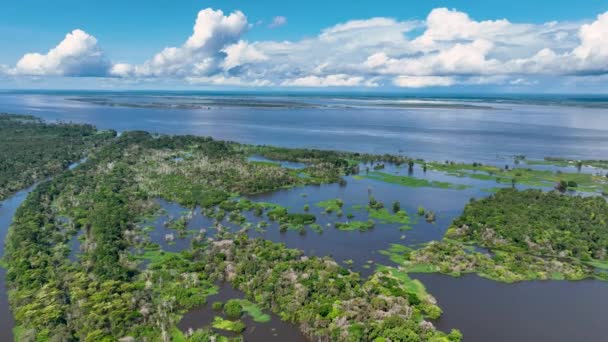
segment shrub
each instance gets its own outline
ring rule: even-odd
[[[212,306],[213,310],[220,311],[222,309],[223,305],[224,304],[220,301],[217,301],[212,304]]]
[[[227,318],[232,319],[237,319],[241,317],[243,312],[243,309],[241,304],[239,300],[230,299],[232,300],[228,300],[224,306],[224,312]]]

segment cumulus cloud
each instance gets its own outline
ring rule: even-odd
[[[597,71],[604,74],[608,68],[608,43],[607,39],[608,35],[608,11],[606,13],[599,15],[594,23],[583,25],[579,31],[580,45],[573,50],[573,55],[582,61],[583,65],[592,72]]]
[[[605,25],[608,14],[599,16],[595,22],[586,24],[552,22],[541,24],[513,23],[505,19],[476,21],[463,12],[442,8],[431,11],[425,21],[400,21],[390,18],[374,18],[362,20],[353,20],[324,29],[318,36],[297,41],[264,41],[255,43],[257,51],[266,58],[259,62],[253,61],[246,70],[270,79],[284,86],[297,86],[322,87],[335,85],[340,86],[365,86],[390,85],[402,87],[448,86],[458,84],[503,84],[523,85],[531,82],[516,82],[524,75],[560,75],[608,72],[602,35],[608,35]],[[423,31],[416,36],[416,31]]]
[[[65,76],[105,76],[110,68],[110,63],[105,56],[97,44],[97,39],[93,36],[80,29],[76,29],[66,35],[64,39],[55,47],[50,50],[46,54],[34,53],[27,53],[18,61],[16,66],[12,72],[13,74],[42,76],[48,75]]]
[[[244,65],[268,60],[268,57],[258,50],[253,46],[244,41],[240,41],[237,43],[226,47],[222,50],[226,55],[223,64],[224,69],[229,70],[236,67]]]
[[[127,79],[165,79],[180,80],[193,84],[241,86],[324,87],[372,87],[383,86],[415,88],[440,86],[494,84],[513,86],[536,85],[536,77],[590,77],[608,74],[608,45],[605,41],[608,34],[608,11],[587,22],[551,22],[540,24],[516,23],[503,19],[477,21],[466,13],[454,9],[440,8],[432,10],[424,20],[400,20],[382,17],[346,21],[321,30],[317,35],[294,41],[247,41],[244,35],[252,26],[240,10],[228,14],[208,8],[198,13],[191,35],[179,46],[165,48],[140,65],[118,63],[110,64],[98,46],[94,37],[80,30],[73,31],[56,47],[45,54],[27,54],[7,73],[35,75],[99,76],[106,75]],[[288,21],[279,15],[268,27],[279,27]]]
[[[151,76],[156,77],[165,76],[180,77],[207,76],[217,73],[224,58],[226,47],[237,42],[248,27],[246,16],[241,11],[236,11],[228,15],[224,15],[223,11],[207,8],[199,12],[191,35],[181,47],[168,47],[164,49],[142,65],[117,64],[112,69],[113,74],[119,76]]]
[[[280,27],[285,25],[286,23],[287,25],[287,18],[283,16],[275,16],[272,21],[268,26],[268,27],[272,29]]]

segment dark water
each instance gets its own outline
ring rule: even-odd
[[[91,94],[73,93],[44,94],[28,93],[24,94],[0,93],[0,112],[30,113],[46,119],[91,123],[101,128],[112,128],[120,131],[138,129],[161,133],[202,135],[248,143],[277,145],[291,147],[307,147],[381,153],[401,153],[430,160],[496,161],[506,156],[521,154],[536,158],[548,156],[588,159],[608,158],[608,109],[604,107],[560,106],[561,101],[540,101],[534,98],[524,98],[506,103],[499,98],[465,98],[455,101],[359,98],[254,96],[239,98],[239,105],[230,106],[225,96],[218,105],[217,97],[191,96],[186,93],[168,96],[122,93]],[[181,109],[184,103],[198,103],[196,109]],[[259,101],[281,104],[277,106],[257,106]],[[282,104],[295,101],[304,105],[286,106]],[[93,101],[100,98],[104,101],[100,103]],[[596,103],[588,100],[584,105]]]
[[[608,327],[606,323],[608,308],[608,284],[604,282],[586,280],[574,282],[562,281],[534,281],[511,284],[499,283],[473,275],[469,275],[458,278],[435,274],[417,274],[413,277],[422,281],[430,292],[437,298],[444,313],[436,325],[439,329],[447,331],[452,328],[459,328],[464,335],[464,341],[523,342],[554,341],[607,341]]]
[[[247,328],[242,335],[246,341],[275,341],[280,342],[284,341],[303,342],[307,340],[296,326],[282,321],[277,316],[272,313],[270,322],[262,323],[257,323],[247,315],[243,316],[242,321],[246,324]],[[202,307],[192,310],[184,315],[177,327],[185,332],[189,329],[194,329],[210,326],[215,316],[222,316],[221,312],[216,311],[212,309],[212,303],[219,300],[223,303],[230,299],[240,299],[244,298],[243,294],[239,291],[235,290],[227,283],[221,283],[219,293],[208,297],[208,303]],[[217,332],[231,336],[235,336],[222,331]]]
[[[573,105],[561,106],[560,102],[539,100],[466,99],[440,107],[422,106],[415,108],[399,99],[300,97],[295,98],[275,97],[258,99],[255,95],[256,105],[232,106],[223,102],[185,96],[169,97],[102,94],[104,104],[66,100],[75,94],[0,94],[0,112],[30,113],[47,119],[93,123],[99,127],[121,130],[142,129],[154,132],[204,135],[250,143],[374,152],[402,153],[431,160],[448,160],[480,161],[512,166],[512,155],[524,154],[531,158],[554,156],[587,159],[608,159],[608,109],[602,106]],[[370,274],[377,263],[390,263],[379,251],[389,247],[391,243],[414,245],[441,238],[452,220],[459,215],[471,197],[481,198],[490,194],[481,190],[499,186],[496,182],[454,177],[415,168],[415,177],[473,186],[464,190],[401,187],[377,181],[348,177],[346,187],[335,184],[304,187],[253,196],[254,200],[278,203],[300,213],[306,203],[324,229],[322,235],[308,229],[303,235],[296,231],[280,233],[276,222],[262,230],[248,229],[249,235],[284,243],[289,247],[302,249],[309,255],[331,255],[339,262],[353,260],[352,269],[366,275]],[[591,280],[576,282],[555,281],[503,284],[473,276],[454,278],[438,275],[416,275],[437,298],[445,314],[436,324],[441,329],[460,328],[468,341],[605,341],[608,334],[605,322],[608,312],[606,283]],[[346,214],[352,212],[357,220],[367,221],[367,212],[352,209],[353,205],[366,205],[369,191],[389,208],[396,199],[412,218],[411,230],[399,230],[400,224],[377,224],[374,229],[366,232],[337,230],[332,226],[335,221],[346,221]],[[168,243],[164,237],[175,232],[163,224],[190,211],[173,203],[159,200],[166,213],[145,224],[154,226],[149,238],[170,252],[189,248],[191,238],[203,228],[209,237],[215,233],[213,221],[201,215],[199,207],[195,209],[187,227],[188,234]],[[274,318],[269,324],[249,324],[245,336],[249,341],[264,341],[272,339],[299,340],[297,328]],[[179,326],[183,329],[200,327],[214,319],[209,307],[202,307],[186,314]],[[15,208],[25,196],[25,191],[7,201],[0,209],[1,233],[5,233]],[[335,198],[344,199],[344,217],[324,214],[314,203]],[[0,340],[8,338],[13,323],[3,318],[9,317],[4,292],[0,298],[2,317]],[[418,205],[437,213],[437,221],[431,225],[415,215]],[[239,292],[223,287],[218,299],[242,296]],[[407,174],[406,168],[388,166],[383,172]],[[221,224],[232,231],[241,228],[224,219]],[[256,224],[260,219],[248,214],[247,220]],[[198,102],[196,109],[182,109]],[[555,167],[538,165],[533,167],[555,169]],[[261,100],[278,105],[259,104]],[[76,239],[72,244],[77,251],[78,244]],[[302,165],[284,165],[297,168]]]
[[[4,243],[9,227],[12,222],[15,211],[26,198],[29,193],[34,189],[34,186],[16,193],[0,203],[0,242],[0,257],[4,256]],[[12,329],[14,325],[14,320],[9,308],[7,292],[5,286],[5,280],[6,270],[0,266],[0,341],[11,341],[13,338],[13,334]]]
[[[307,255],[331,255],[339,262],[353,260],[353,266],[344,265],[366,276],[373,272],[376,264],[391,264],[378,250],[389,248],[390,243],[413,245],[441,238],[452,220],[461,213],[463,207],[471,197],[479,197],[488,195],[479,189],[488,186],[487,181],[469,180],[476,187],[464,190],[454,190],[402,187],[365,179],[357,180],[349,178],[345,187],[334,184],[318,186],[309,186],[253,196],[252,200],[279,203],[297,212],[303,212],[303,205],[309,204],[311,213],[316,215],[319,223],[325,228],[321,235],[309,229],[303,236],[296,231],[280,233],[277,224],[271,223],[263,233],[250,228],[249,235],[283,243],[288,247],[303,249]],[[467,341],[479,342],[492,341],[570,341],[600,341],[607,332],[602,323],[608,314],[608,283],[591,280],[574,282],[560,281],[538,281],[509,284],[500,283],[475,276],[466,276],[459,278],[430,274],[415,274],[437,299],[445,314],[436,323],[437,328],[447,331],[453,328],[461,329]],[[397,199],[412,218],[412,230],[399,230],[399,224],[377,224],[373,230],[365,232],[353,231],[340,231],[332,227],[326,227],[327,223],[347,220],[325,213],[313,204],[323,200],[340,198],[344,200],[344,216],[353,205],[367,203],[369,188],[375,197],[389,206]],[[208,306],[187,313],[180,324],[181,328],[200,327],[212,320],[213,316]],[[214,235],[213,221],[203,216],[197,211],[188,225],[188,229],[196,231],[206,227],[209,237]],[[418,205],[438,213],[437,223],[431,224],[415,216]],[[167,213],[165,217],[177,217],[187,209],[165,201],[161,202]],[[414,169],[416,176],[437,180],[465,180],[429,172],[425,175],[418,169]],[[151,239],[165,248],[172,249],[177,245],[167,245],[162,238],[163,233]],[[357,220],[368,220],[365,212],[353,210]],[[221,224],[228,229],[235,231],[241,228],[224,220]],[[248,341],[266,341],[256,333],[247,336]],[[278,329],[274,321],[260,326],[268,329]],[[246,215],[248,221],[255,223],[260,220],[252,215]],[[230,289],[229,296],[243,296],[238,292]],[[389,167],[385,171],[394,172],[397,168]],[[186,239],[178,244],[186,245],[190,242]]]
[[[304,213],[304,206],[309,205],[309,212],[317,217],[316,223],[323,227],[323,232],[319,233],[309,229],[303,235],[296,231],[279,232],[279,223],[269,221],[266,217],[259,218],[248,212],[243,213],[248,222],[253,223],[253,227],[248,230],[248,235],[286,244],[287,247],[300,249],[310,256],[330,256],[341,262],[352,260],[352,268],[365,276],[371,274],[377,262],[388,262],[379,251],[388,248],[391,243],[415,245],[442,238],[450,222],[459,214],[466,203],[473,197],[482,197],[488,194],[476,188],[461,190],[447,190],[443,189],[402,187],[374,180],[346,177],[347,185],[329,184],[314,186],[308,186],[276,191],[271,193],[248,196],[251,200],[279,204],[286,207],[292,212]],[[352,220],[367,221],[369,217],[366,210],[357,208],[368,204],[370,192],[378,200],[383,202],[390,212],[393,202],[399,201],[402,209],[410,214],[410,229],[400,229],[404,224],[396,223],[388,224],[377,222],[374,228],[368,231],[341,231],[335,228],[335,222],[346,222]],[[151,241],[160,245],[163,250],[176,252],[189,247],[192,234],[181,237],[177,235],[175,230],[168,228],[164,223],[190,212],[188,209],[159,198],[158,203],[163,209],[163,214],[150,221],[143,223],[143,226],[150,225],[155,228],[149,234]],[[198,207],[187,224],[187,231],[195,233],[204,228],[207,237],[213,237],[216,231],[214,220],[203,215]],[[323,208],[316,206],[319,202],[338,198],[343,199],[343,217],[338,217],[336,213],[326,214]],[[494,185],[496,183],[445,176],[430,171],[425,174],[416,167],[415,172],[418,177],[434,180],[456,179],[462,182],[468,182]],[[415,214],[419,206],[438,214],[435,223],[429,223]],[[227,217],[221,221],[223,227],[232,231],[239,231],[242,227],[229,221]],[[265,220],[269,225],[261,231],[254,228],[260,220]],[[173,234],[175,239],[169,244],[165,238],[167,234]],[[394,172],[397,168],[386,167],[385,171]],[[349,213],[355,216],[351,219],[346,218]],[[406,172],[402,166],[400,173]]]

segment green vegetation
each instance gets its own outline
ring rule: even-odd
[[[580,169],[582,166],[586,166],[601,169],[608,169],[608,160],[575,160],[556,157],[546,157],[542,160],[526,160],[526,164],[531,165],[552,165],[562,167],[574,166]]]
[[[142,150],[160,143],[159,147],[182,141],[177,138],[154,138],[147,134],[135,132],[124,134],[114,142],[107,144],[78,168],[59,175],[52,180],[39,185],[17,211],[6,241],[5,261],[8,268],[6,279],[10,292],[9,299],[21,336],[39,340],[101,340],[129,336],[138,339],[157,337],[170,333],[185,310],[205,303],[207,297],[217,290],[202,270],[203,265],[196,261],[191,253],[167,253],[153,248],[136,258],[130,254],[129,248],[137,247],[140,218],[155,211],[154,198],[141,191],[138,160],[147,158]],[[68,242],[78,230],[84,230],[84,251],[80,256],[81,263],[70,263]],[[141,258],[149,263],[143,270],[139,268]],[[59,217],[69,218],[67,223]]]
[[[361,221],[335,222],[335,227],[340,230],[345,231],[352,231],[356,230],[361,231],[367,231],[374,228],[375,224],[373,220],[369,220],[365,222]]]
[[[451,189],[462,190],[468,188],[469,186],[461,184],[455,184],[447,182],[434,181],[418,178],[411,176],[394,175],[381,172],[370,172],[360,177],[384,182],[403,186],[412,187],[426,187],[446,189]]]
[[[605,176],[599,175],[588,174],[590,173],[552,171],[548,170],[537,170],[529,168],[519,168],[505,169],[494,166],[483,165],[478,163],[469,164],[459,163],[447,162],[445,163],[430,163],[428,164],[431,169],[447,173],[449,175],[459,177],[467,177],[480,180],[490,181],[494,181],[498,183],[511,185],[520,184],[533,187],[558,188],[563,191],[568,190],[575,190],[583,192],[608,192],[608,187]],[[487,192],[496,192],[497,188],[489,188]],[[565,184],[560,187],[561,183]]]
[[[455,220],[443,240],[414,249],[395,244],[385,252],[399,267],[379,266],[368,279],[341,266],[329,257],[306,257],[300,251],[259,239],[249,239],[246,232],[252,228],[262,233],[272,220],[281,231],[294,230],[306,235],[306,226],[321,234],[323,230],[307,204],[301,214],[278,204],[251,201],[240,196],[306,185],[343,181],[343,176],[357,174],[361,165],[407,164],[413,170],[413,160],[396,156],[376,156],[328,151],[251,146],[192,136],[171,137],[130,131],[117,138],[93,131],[69,147],[67,160],[79,159],[89,150],[96,149],[79,168],[67,171],[38,186],[18,210],[6,242],[7,285],[17,325],[15,331],[20,340],[114,341],[122,338],[146,341],[168,340],[185,341],[225,340],[210,328],[238,333],[246,329],[241,319],[246,314],[259,323],[270,321],[269,311],[298,326],[312,340],[353,341],[458,341],[463,337],[456,330],[448,334],[436,330],[428,320],[439,318],[441,310],[422,284],[407,275],[412,272],[439,272],[454,275],[477,273],[484,277],[508,282],[532,279],[580,279],[592,277],[608,280],[608,206],[604,199],[567,196],[556,192],[501,190],[489,198],[469,203],[461,217]],[[561,173],[524,169],[503,169],[477,164],[427,163],[429,168],[456,175],[506,183],[556,185],[561,189],[596,190],[604,187],[604,178],[587,174]],[[205,216],[214,219],[213,235],[185,230],[191,214],[167,221],[167,226],[193,238],[191,248],[178,253],[166,252],[150,240],[146,219],[158,213],[158,197],[179,203],[191,210],[200,206]],[[315,203],[326,212],[348,217],[349,221],[335,223],[336,229],[367,231],[379,223],[400,225],[402,229],[410,228],[411,220],[398,201],[386,206],[374,198],[370,188],[368,205],[353,206],[361,220],[355,220],[340,198]],[[247,297],[212,305],[219,315],[208,328],[185,334],[175,327],[186,311],[205,304],[209,296],[217,292],[217,281],[228,281]],[[463,189],[467,186],[371,171],[363,177],[406,186]],[[274,162],[249,162],[251,154],[306,164],[305,168],[293,171]],[[47,125],[24,118],[12,118],[8,124],[67,129],[71,125]],[[82,251],[77,262],[70,261],[70,241],[79,233]],[[435,212],[419,208],[418,214],[433,223]],[[231,234],[221,223],[227,220],[240,232]],[[255,224],[246,221],[251,213],[260,220]]]
[[[53,124],[45,123],[39,119],[32,116],[22,115],[0,114],[0,200],[4,199],[11,194],[68,168],[69,165],[82,159],[92,150],[107,142],[115,136],[115,132],[100,132],[90,125],[67,124],[63,123]]]
[[[391,260],[399,264],[402,270],[409,273],[432,273],[437,272],[457,276],[468,273],[476,273],[483,277],[504,282],[512,282],[537,279],[546,280],[550,279],[559,280],[563,279],[578,280],[590,276],[589,267],[582,262],[565,262],[554,259],[538,257],[522,253],[511,253],[500,251],[496,251],[491,255],[475,251],[468,245],[447,239],[440,241],[434,241],[419,249],[399,250],[393,247],[388,251],[382,253],[391,256]]]
[[[261,323],[265,323],[270,321],[271,319],[270,315],[264,313],[260,306],[250,301],[246,300],[239,300],[243,311],[248,315],[256,322]]]
[[[555,192],[542,192],[538,190],[517,191],[510,189],[505,189],[487,198],[469,203],[460,217],[454,221],[453,228],[447,233],[448,237],[477,243],[482,246],[515,252],[525,251],[532,254],[546,256],[572,257],[584,260],[606,260],[608,244],[608,204],[603,198],[597,197],[564,196]]]
[[[227,280],[265,308],[269,308],[283,319],[298,324],[311,339],[352,340],[378,340],[407,336],[422,341],[460,341],[461,335],[456,331],[448,335],[435,330],[424,318],[437,318],[441,311],[435,304],[434,299],[401,273],[393,269],[382,269],[366,280],[360,279],[359,275],[341,267],[331,258],[303,257],[301,251],[286,248],[282,245],[259,239],[251,240],[245,235],[233,235],[225,233],[208,247],[199,250],[206,265],[205,271],[214,279],[220,281]]]
[[[359,153],[310,149],[294,148],[288,148],[269,146],[242,146],[243,151],[250,155],[258,155],[274,161],[286,161],[303,163],[308,165],[315,164],[332,164],[341,168],[351,170],[347,174],[356,174],[360,163],[390,163],[398,165],[408,163],[411,159],[403,156],[386,154],[382,155]]]
[[[224,312],[224,314],[230,319],[238,319],[242,316],[243,312],[243,308],[239,300],[233,299],[226,301],[223,308]]]
[[[127,338],[138,340],[165,340],[170,337],[181,341],[221,339],[210,330],[197,330],[190,336],[177,331],[176,324],[187,310],[205,304],[208,296],[217,292],[216,281],[227,280],[246,294],[248,299],[226,303],[222,309],[233,317],[245,313],[260,322],[269,320],[261,309],[271,310],[284,319],[298,324],[306,335],[335,340],[369,340],[399,336],[415,336],[421,341],[459,341],[458,334],[443,334],[424,321],[425,317],[435,317],[438,310],[431,298],[414,296],[403,281],[385,270],[366,280],[340,267],[330,258],[306,258],[298,251],[260,240],[247,240],[245,234],[232,236],[218,228],[216,240],[208,240],[199,235],[193,237],[192,249],[177,253],[166,252],[147,240],[148,230],[142,222],[158,211],[156,197],[175,201],[189,208],[201,205],[205,213],[217,218],[225,217],[246,227],[241,211],[249,210],[292,227],[315,226],[315,215],[290,212],[280,205],[238,199],[237,194],[250,194],[307,184],[336,181],[356,167],[352,159],[342,159],[340,154],[296,151],[291,158],[307,164],[305,178],[299,177],[294,171],[273,165],[247,162],[248,153],[267,149],[189,136],[177,137],[155,136],[142,132],[127,132],[102,147],[78,168],[63,173],[37,187],[17,211],[6,242],[7,284],[20,338],[27,340],[73,340],[94,341]],[[243,323],[218,317],[211,326],[216,329],[238,332],[244,329]],[[69,240],[82,231],[80,263],[70,262]],[[386,213],[376,205],[378,219],[403,221],[406,215]],[[178,231],[185,228],[186,217],[167,223]]]
[[[410,219],[407,213],[403,210],[399,210],[398,212],[394,213],[389,212],[386,208],[375,206],[369,205],[367,206],[368,216],[371,218],[375,219],[384,224],[401,224],[400,229],[405,230],[411,229],[410,223]]]
[[[315,204],[318,208],[319,207],[323,208],[326,213],[328,213],[337,212],[341,210],[344,204],[343,200],[338,198],[339,199],[332,199],[324,201],[319,202]]]
[[[608,280],[606,251],[608,244],[608,205],[603,198],[593,197],[565,196],[556,192],[543,192],[539,190],[518,191],[513,189],[505,189],[483,200],[469,202],[460,218],[454,220],[443,241],[432,242],[417,250],[394,246],[384,253],[390,255],[392,260],[400,265],[408,272],[439,272],[457,276],[463,273],[477,273],[485,277],[506,282],[539,279],[561,279],[576,280],[591,277]],[[490,254],[477,251],[473,246],[480,246],[490,250]]]
[[[212,327],[216,329],[228,331],[238,333],[242,332],[246,327],[244,323],[238,320],[235,321],[229,320],[224,319],[218,316],[215,316],[212,325]]]
[[[212,304],[212,306],[213,310],[218,311],[222,310],[223,307],[223,303],[221,301],[217,301]]]

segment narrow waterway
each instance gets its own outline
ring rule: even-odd
[[[0,243],[0,256],[4,256],[4,245],[9,228],[13,220],[13,217],[17,209],[35,187],[35,185],[16,193],[2,202],[0,202],[0,239],[3,243]],[[5,282],[6,270],[0,267],[0,337],[0,341],[13,341],[13,335],[14,319],[9,307],[8,299],[8,295]]]

